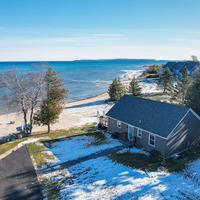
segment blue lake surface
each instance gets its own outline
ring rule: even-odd
[[[158,61],[154,60],[118,59],[113,60],[83,60],[75,61],[53,62],[0,62],[0,73],[13,69],[17,69],[22,72],[39,71],[44,71],[49,65],[56,71],[57,71],[64,81],[65,87],[68,88],[69,92],[67,101],[74,101],[93,96],[106,92],[111,81],[113,78],[118,77],[124,73],[124,70],[136,70],[141,69],[145,66],[153,64],[163,64],[167,62],[163,60]]]

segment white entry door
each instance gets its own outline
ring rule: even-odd
[[[128,126],[128,139],[129,141],[133,141],[134,137],[134,133],[133,128],[132,126]]]

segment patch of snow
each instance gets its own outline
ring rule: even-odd
[[[62,169],[58,166],[54,167],[55,170],[45,173],[45,169],[38,179],[42,180],[46,179],[48,182],[53,183],[61,182],[60,189],[60,199],[87,200],[107,200],[114,199],[118,200],[135,199],[143,200],[150,199],[155,200],[170,199],[198,199],[200,196],[200,189],[199,185],[200,175],[200,160],[191,163],[186,171],[179,173],[169,173],[161,170],[154,172],[148,172],[130,168],[121,164],[113,162],[113,161],[106,157],[101,157],[89,160],[78,164],[68,168]],[[115,146],[121,145],[118,141],[111,138],[107,134],[108,144],[102,144],[98,146],[89,146],[92,136],[79,136],[71,138],[70,139],[54,143],[50,149],[57,158],[59,163],[69,160],[73,160],[79,157],[85,156],[101,150]],[[147,154],[146,152],[136,148],[131,148],[129,152]],[[128,150],[124,150],[119,152],[124,152]]]
[[[140,81],[139,84],[142,89],[142,93],[144,94],[148,94],[162,92],[162,91],[158,86],[157,82],[156,82],[152,80],[153,81]]]
[[[182,199],[184,194],[200,195],[200,188],[194,185],[190,179],[186,179],[180,174],[172,174],[164,172],[155,172],[147,173],[143,171],[130,168],[117,163],[112,162],[111,160],[105,157],[100,157],[100,158],[89,160],[77,165],[71,167],[67,170],[54,173],[49,173],[48,178],[52,181],[64,178],[71,178],[71,182],[63,184],[60,193],[61,199],[86,200],[96,200],[101,199],[105,200],[114,199],[118,200],[125,199],[139,199],[143,200],[150,199],[160,199],[158,200],[167,199]]]
[[[122,74],[123,73],[120,77],[121,80],[124,81],[128,81],[129,79],[129,81],[133,79],[133,78],[137,79],[141,76],[144,71],[145,70],[121,70]]]
[[[96,122],[97,124],[97,117],[95,116],[93,117],[85,117],[80,119],[79,126],[83,125],[87,123],[89,123]]]
[[[63,140],[63,141],[54,142],[50,148],[49,146],[49,151],[51,151],[57,159],[57,163],[59,164],[67,161],[74,160],[91,154],[110,148],[123,145],[117,140],[113,139],[107,134],[106,135],[106,142],[105,144],[97,145],[90,145],[90,143],[94,140],[94,136],[78,136]]]
[[[145,79],[147,78],[141,79],[141,76],[144,71],[145,70],[122,70],[123,74],[120,77],[121,80],[123,84],[125,84],[127,86],[133,78],[137,79],[142,90],[142,94],[146,94],[162,92],[162,91],[159,87],[156,79]]]
[[[187,178],[190,178],[193,182],[195,184],[199,186],[200,188],[200,160],[196,160],[196,161],[191,162],[185,170],[184,172],[184,176]]]
[[[27,144],[36,142],[40,139],[38,138],[31,138],[27,139],[27,140],[20,143],[18,145],[19,148]]]
[[[155,172],[150,172],[134,169],[115,162],[106,157],[100,157],[95,159],[91,159],[68,168],[61,169],[59,165],[55,167],[52,171],[45,172],[45,168],[42,174],[38,174],[39,180],[47,180],[51,183],[56,183],[61,182],[60,189],[60,199],[87,200],[108,200],[112,199],[119,200],[133,199],[146,200],[153,199],[151,200],[191,199],[200,199],[200,159],[191,163],[186,170],[180,173],[169,173],[161,170],[161,169]],[[92,136],[78,136],[62,141],[53,143],[52,147],[47,150],[50,151],[58,158],[58,164],[69,160],[73,160],[83,156],[89,155],[98,151],[121,145],[118,141],[113,139],[107,134],[108,143],[97,146],[90,146]],[[131,148],[130,151],[134,153],[139,153],[146,154],[146,152],[136,148]],[[45,189],[43,189],[45,195]]]
[[[148,156],[151,154],[148,152],[144,151],[141,149],[134,147],[130,148],[126,148],[118,152],[120,153],[124,153],[128,152],[133,153],[146,154],[144,155]]]

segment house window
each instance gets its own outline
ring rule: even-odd
[[[117,127],[120,128],[121,128],[121,121],[117,121]]]
[[[155,135],[149,134],[149,145],[151,146],[155,146]]]
[[[142,130],[141,129],[137,129],[137,137],[141,138],[142,136]]]

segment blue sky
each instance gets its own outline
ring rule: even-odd
[[[0,60],[63,60],[84,59],[107,58],[145,58],[168,59],[189,59],[192,54],[200,56],[200,28],[199,24],[200,14],[200,0],[18,0],[0,0]]]

